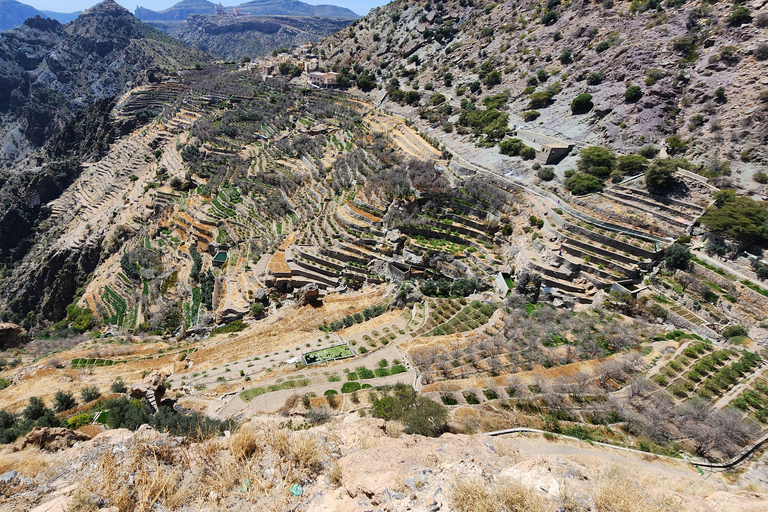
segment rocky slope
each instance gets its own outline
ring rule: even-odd
[[[478,103],[485,97],[508,91],[510,123],[529,125],[577,143],[601,144],[628,153],[650,142],[705,165],[727,160],[734,172],[748,169],[740,184],[751,186],[750,174],[766,165],[768,79],[764,73],[768,50],[768,26],[764,0],[749,1],[739,9],[730,5],[687,1],[667,7],[658,2],[613,2],[592,3],[523,1],[502,3],[485,1],[446,1],[432,2],[391,2],[324,42],[326,66],[340,69],[350,65],[352,81],[366,68],[385,89],[417,90],[421,97],[412,102],[427,126],[441,128],[452,116],[445,106],[449,104],[456,115],[466,102]],[[569,106],[574,98],[584,92],[592,96],[590,108],[575,115]],[[639,87],[635,97],[625,95],[630,85]],[[667,137],[680,136],[670,146]]]
[[[22,258],[34,242],[29,238],[41,221],[41,205],[54,199],[80,175],[82,162],[101,155],[109,144],[122,134],[135,128],[135,119],[127,123],[110,117],[116,98],[133,87],[211,58],[207,54],[185,47],[175,39],[140,22],[115,2],[106,1],[85,12],[73,23],[63,26],[57,21],[38,17],[27,20],[23,26],[3,33],[0,37],[0,119],[1,159],[5,167],[0,176],[0,258],[6,266]]]
[[[32,442],[53,434],[55,429],[38,430],[29,435],[31,447],[19,452],[18,447],[6,448],[0,469],[4,472],[0,509],[39,512],[61,510],[177,510],[185,511],[250,509],[322,511],[390,510],[480,512],[515,511],[540,512],[548,511],[649,512],[736,510],[751,512],[765,510],[768,498],[753,489],[763,489],[756,474],[751,484],[730,485],[722,475],[714,474],[703,480],[689,464],[626,452],[570,440],[546,440],[538,436],[487,437],[480,435],[445,435],[436,439],[404,434],[396,424],[349,414],[304,431],[290,430],[286,424],[298,429],[297,417],[280,425],[273,419],[257,419],[231,434],[202,441],[157,432],[145,424],[134,433],[122,428],[104,432],[91,428],[90,434],[69,431],[71,440],[57,439],[37,448]],[[77,435],[87,440],[67,449]]]
[[[334,18],[299,16],[258,16],[222,17],[199,15],[190,15],[184,23],[151,23],[190,46],[215,55],[227,60],[241,60],[245,55],[253,58],[268,55],[274,50],[281,47],[292,48],[305,43],[317,42],[349,25],[351,18]]]

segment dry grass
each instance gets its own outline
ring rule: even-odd
[[[241,501],[245,510],[287,510],[291,506],[288,488],[293,484],[316,479],[319,474],[326,471],[331,482],[340,483],[341,470],[329,460],[330,449],[316,434],[271,428],[256,430],[251,424],[239,428],[229,439],[209,439],[200,443],[163,450],[161,443],[140,440],[124,453],[115,454],[110,451],[100,457],[90,478],[85,479],[79,490],[78,510],[87,511],[93,496],[98,495],[121,511],[175,510],[189,506],[204,510],[227,510],[233,499]]]
[[[458,478],[453,484],[453,488],[450,493],[451,505],[460,512],[549,512],[555,509],[555,503],[539,494],[533,489],[513,480],[505,480],[495,483],[487,481],[480,477],[472,478]]]
[[[677,502],[670,497],[654,491],[643,485],[626,469],[613,465],[607,472],[600,476],[592,490],[591,495],[594,501],[597,512],[671,512],[679,509]]]
[[[20,475],[34,476],[43,474],[48,469],[50,456],[36,447],[29,447],[24,450],[8,454],[5,454],[0,457],[0,474],[13,470],[17,471]]]
[[[385,427],[385,431],[388,436],[394,438],[399,438],[403,434],[405,430],[405,426],[402,422],[396,421],[388,421]]]

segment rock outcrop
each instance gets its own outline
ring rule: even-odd
[[[310,283],[299,289],[295,292],[297,304],[298,306],[302,306],[310,303],[318,301],[320,299],[320,295],[318,286],[314,283]]]
[[[61,427],[36,427],[26,435],[22,442],[22,449],[28,446],[35,446],[53,451],[69,448],[77,442],[90,440],[92,437],[82,432]]]
[[[164,380],[166,376],[156,369],[149,374],[140,382],[132,386],[129,392],[131,397],[141,399],[148,398],[151,394],[158,403],[162,398],[165,392]]]
[[[26,338],[26,331],[19,325],[11,323],[0,323],[0,349],[6,349],[12,347],[20,346]]]

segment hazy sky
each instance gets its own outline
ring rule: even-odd
[[[32,6],[40,10],[48,10],[58,12],[72,12],[81,11],[97,3],[97,0],[18,0],[21,2]],[[348,8],[360,15],[364,15],[372,8],[388,3],[388,0],[301,0],[307,3],[315,5],[322,4],[330,4]],[[132,12],[139,6],[154,10],[162,10],[176,4],[179,0],[115,0],[120,4]],[[239,5],[250,0],[219,0],[224,6]],[[217,0],[209,0],[217,4]]]

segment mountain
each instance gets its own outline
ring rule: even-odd
[[[20,25],[28,18],[32,18],[36,16],[40,16],[55,19],[63,23],[67,23],[76,18],[79,13],[59,13],[51,11],[40,11],[31,6],[22,3],[15,0],[0,0],[0,31],[7,30]]]
[[[215,15],[215,4],[206,0],[182,0],[182,1],[163,11],[155,11],[142,7],[137,7],[134,12],[135,17],[143,21],[184,21],[189,15]]]
[[[356,19],[360,16],[349,9],[331,5],[312,5],[296,0],[257,0],[239,5],[243,13],[248,13],[252,15],[285,15],[348,18]]]
[[[7,264],[20,260],[35,243],[30,238],[40,220],[41,204],[55,199],[82,171],[81,162],[99,156],[111,142],[125,131],[135,129],[131,123],[122,125],[109,113],[118,97],[133,88],[211,59],[209,55],[187,47],[171,37],[142,23],[113,1],[107,0],[84,12],[73,22],[65,26],[56,21],[38,16],[25,21],[23,26],[0,33],[0,159],[5,167],[0,173],[0,260]],[[70,274],[59,282],[66,287],[76,277]],[[13,284],[23,286],[31,284],[27,279],[19,279]],[[84,261],[78,253],[75,258],[82,270]],[[39,273],[33,268],[32,283]],[[22,293],[16,299],[27,300]]]
[[[246,56],[253,57],[266,56],[279,47],[291,48],[306,43],[313,43],[346,27],[352,20],[348,18],[332,18],[297,16],[243,16],[237,17],[190,15],[184,23],[168,22],[149,22],[154,26],[163,30],[190,46],[228,60],[239,60]]]
[[[331,5],[312,5],[296,0],[261,0],[246,3],[239,6],[244,15],[261,15],[313,16],[322,17],[345,18],[357,19],[358,15],[349,9]],[[184,0],[163,11],[154,11],[141,7],[136,8],[135,13],[136,17],[144,21],[163,21],[184,20],[190,15],[215,15],[215,4],[204,0]],[[233,7],[224,8],[230,15],[233,11]]]
[[[525,124],[580,144],[598,144],[629,153],[649,143],[702,165],[716,166],[726,160],[737,183],[754,187],[751,175],[768,162],[768,114],[764,92],[768,87],[764,73],[768,54],[768,17],[760,8],[762,0],[734,7],[729,4],[710,5],[697,0],[677,2],[675,9],[649,2],[630,5],[609,0],[601,3],[519,2],[514,9],[509,4],[478,1],[450,0],[420,4],[399,0],[379,8],[323,42],[326,67],[358,67],[349,74],[354,80],[364,68],[377,81],[389,85],[388,103],[405,112],[397,103],[417,108],[424,126],[440,129],[446,126],[459,129],[467,142],[470,132],[481,133],[467,124],[470,114],[459,116],[494,95],[506,94],[501,110],[511,124]],[[590,95],[584,109],[571,109],[571,102],[581,94]]]
[[[39,16],[44,16],[44,14],[33,7],[14,0],[0,0],[0,31],[6,30],[20,25],[28,18]]]

